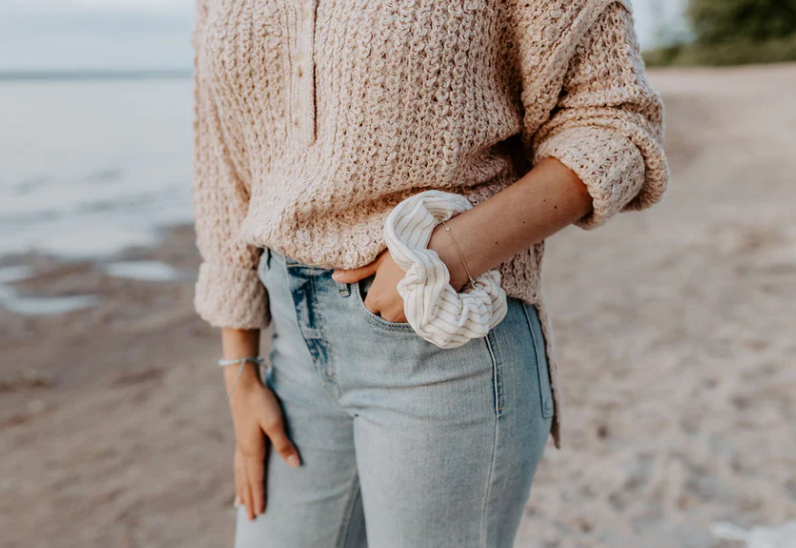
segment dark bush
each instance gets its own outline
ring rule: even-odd
[[[645,60],[649,66],[678,65],[733,65],[740,64],[796,61],[796,0],[691,0],[686,13],[695,39],[692,43],[675,44],[645,52]]]
[[[796,0],[690,0],[687,15],[697,41],[703,44],[716,44],[732,42],[738,40],[760,42],[788,36],[796,31]]]

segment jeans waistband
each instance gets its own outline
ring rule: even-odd
[[[300,266],[322,270],[327,270],[326,268],[315,265],[310,265],[283,254],[267,246],[263,247],[263,253],[268,255],[269,258],[274,258],[284,265],[289,266]]]

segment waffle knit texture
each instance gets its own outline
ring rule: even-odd
[[[295,0],[198,0],[193,43],[195,49],[194,206],[198,246],[203,258],[194,300],[199,315],[215,327],[262,328],[270,324],[267,295],[255,272],[264,245],[313,266],[348,269],[367,264],[386,248],[381,229],[391,209],[405,198],[429,188],[459,193],[475,205],[515,182],[543,158],[555,157],[579,175],[593,198],[594,210],[575,223],[583,229],[597,228],[619,212],[646,208],[660,200],[670,178],[663,148],[663,104],[647,82],[627,0]],[[504,291],[538,307],[545,331],[547,354],[556,405],[552,434],[560,446],[560,403],[554,340],[540,285],[544,241],[513,255],[499,266]]]
[[[388,216],[384,230],[384,238],[393,259],[406,273],[396,287],[404,303],[404,310],[407,321],[422,338],[442,348],[457,348],[473,339],[487,336],[490,329],[498,325],[505,317],[508,310],[505,291],[501,287],[499,269],[493,269],[478,275],[473,287],[459,293],[450,284],[450,272],[436,251],[427,248],[432,232],[438,224],[472,208],[470,202],[460,194],[433,190],[428,190],[411,196],[397,205]]]

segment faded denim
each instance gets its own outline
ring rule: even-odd
[[[510,548],[513,544],[535,471],[550,432],[553,404],[540,322],[535,307],[510,296],[507,317],[486,336],[454,349],[441,349],[419,337],[408,323],[392,323],[370,312],[362,302],[374,277],[352,284],[334,282],[331,270],[306,265],[265,248],[258,272],[268,291],[274,331],[265,380],[282,402],[288,433],[301,454],[302,466],[292,470],[271,450],[267,467],[265,514],[250,522],[243,507],[239,508],[236,531],[236,548]]]

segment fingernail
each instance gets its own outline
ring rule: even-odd
[[[243,503],[241,501],[237,496],[234,501],[234,507],[237,508]]]
[[[299,466],[300,463],[297,455],[293,454],[294,455],[290,455],[287,459],[287,463],[289,466],[294,468]]]
[[[332,279],[336,281],[339,281],[342,276],[342,273],[339,271],[334,271],[332,275]]]

